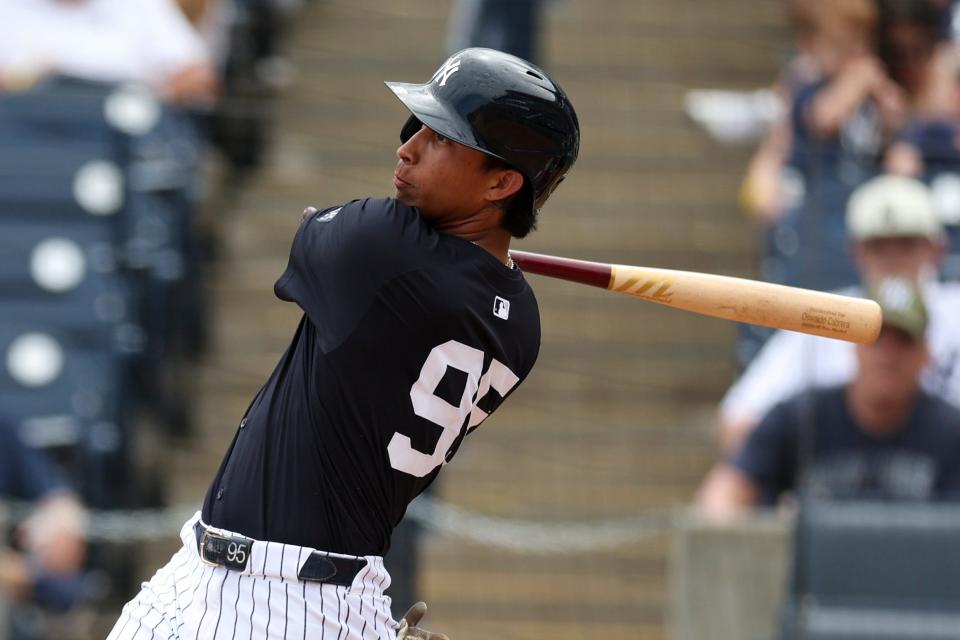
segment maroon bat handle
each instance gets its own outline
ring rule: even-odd
[[[610,284],[612,265],[540,254],[512,250],[510,255],[514,261],[523,271],[562,279],[607,289]]]

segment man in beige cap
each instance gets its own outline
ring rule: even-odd
[[[920,388],[920,377],[928,358],[925,336],[928,318],[917,287],[908,279],[885,279],[869,293],[883,308],[884,324],[877,342],[854,347],[857,372],[853,379],[843,384],[804,390],[772,408],[747,438],[742,448],[710,471],[698,495],[698,505],[710,516],[729,516],[744,508],[760,505],[773,506],[786,494],[815,499],[916,501],[960,499],[960,409]]]
[[[918,181],[906,177],[885,175],[867,182],[852,194],[848,204],[847,225],[853,244],[853,254],[864,282],[894,276],[910,279],[921,287],[930,316],[928,343],[931,356],[921,378],[924,389],[960,406],[960,298],[960,284],[937,282],[937,268],[945,253],[945,237],[928,188]],[[773,335],[722,400],[718,414],[719,435],[722,449],[728,453],[736,450],[764,414],[779,402],[807,388],[844,384],[852,379],[856,370],[855,350],[852,344],[780,330]],[[861,289],[849,289],[840,292],[849,295],[864,295]]]

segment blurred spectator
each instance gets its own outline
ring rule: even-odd
[[[869,1],[851,2],[835,4],[836,10],[825,15],[811,49],[821,77],[799,91],[794,104],[794,130],[801,137],[796,148],[797,153],[817,153],[814,159],[837,165],[844,160],[868,160],[876,156],[882,142],[882,134],[895,130],[905,121],[906,97],[903,90],[916,87],[898,86],[886,72],[883,63],[876,55],[877,15]],[[817,140],[826,148],[816,150]],[[855,154],[855,158],[845,158],[845,154]]]
[[[790,16],[799,53],[784,76],[797,82],[782,81],[781,93],[793,99],[785,121],[772,128],[750,162],[739,196],[744,208],[765,224],[760,275],[764,280],[818,289],[834,289],[859,282],[841,217],[851,190],[883,170],[903,175],[919,176],[922,169],[919,154],[909,143],[916,141],[929,149],[929,153],[950,162],[952,139],[940,120],[927,123],[933,102],[948,103],[955,96],[955,73],[946,89],[942,80],[933,83],[934,53],[943,31],[944,12],[924,0],[842,0],[838,2],[797,0]],[[742,327],[736,359],[746,367],[772,333],[760,327]],[[946,182],[938,189],[937,202],[954,209],[960,223],[960,180]],[[946,275],[960,274],[960,257],[949,258],[944,267]],[[949,235],[960,234],[950,226]]]
[[[228,56],[230,44],[230,33],[235,16],[234,4],[226,0],[177,0],[177,4],[189,22],[200,35],[216,67],[222,70]]]
[[[798,89],[821,80],[823,66],[830,63],[832,47],[828,35],[833,11],[870,14],[869,5],[859,0],[836,7],[828,0],[787,0],[787,21],[793,34],[795,51],[782,70],[775,86],[775,91],[781,105],[779,118],[767,129],[766,134],[750,161],[740,191],[740,201],[746,211],[763,222],[770,222],[778,218],[785,205],[783,166],[789,157],[791,144],[790,107]]]
[[[181,10],[204,40],[217,68],[226,76],[236,70],[229,68],[238,63],[237,58],[241,58],[240,64],[253,64],[257,80],[270,86],[280,88],[290,83],[293,71],[289,63],[280,55],[280,43],[286,30],[286,23],[290,14],[302,7],[302,0],[176,0]]]
[[[838,61],[845,57],[842,25],[879,23],[879,39],[876,52],[891,80],[904,90],[904,97],[923,120],[936,119],[956,119],[960,105],[958,86],[958,48],[954,42],[937,42],[952,37],[959,22],[945,0],[884,0],[877,11],[872,1],[860,0],[788,0],[788,22],[794,37],[795,54],[785,66],[775,90],[784,105],[783,116],[770,128],[751,161],[741,190],[741,200],[746,210],[763,221],[772,222],[782,214],[789,197],[789,175],[785,194],[782,167],[788,158],[791,141],[790,119],[786,117],[797,90],[820,82],[825,72],[837,73]],[[905,172],[888,166],[888,171],[919,176],[919,171]]]
[[[0,499],[31,503],[30,515],[14,530],[11,545],[0,550],[0,589],[6,597],[20,603],[31,602],[55,609],[67,609],[79,596],[80,570],[85,557],[86,514],[78,499],[51,465],[39,452],[24,445],[16,431],[6,423],[0,423]]]
[[[921,178],[927,171],[957,170],[960,166],[960,131],[957,127],[960,111],[960,56],[956,43],[938,41],[943,34],[944,11],[929,2],[886,0],[884,7],[884,36],[881,42],[881,54],[895,81],[905,87],[911,96],[915,96],[913,113],[909,125],[886,154],[885,165],[889,172]]]
[[[932,67],[943,35],[944,12],[930,0],[880,0],[881,22],[879,44],[879,55],[892,80],[905,90],[913,106],[923,111],[933,108],[930,92],[934,90],[933,84],[935,80]]]
[[[904,144],[894,144],[907,124],[955,108],[955,73],[945,86],[943,72],[935,73],[937,46],[943,30],[943,12],[927,0],[881,0],[878,12],[831,12],[834,25],[815,49],[823,78],[797,91],[791,114],[793,142],[788,166],[794,174],[798,203],[785,202],[781,218],[768,239],[768,258],[764,264],[764,277],[776,281],[823,289],[853,284],[857,279],[849,256],[840,213],[851,190],[886,166],[900,174],[919,175],[916,159],[906,153]]]
[[[942,119],[917,119],[907,126],[888,151],[885,158],[885,168],[888,173],[919,178],[924,178],[946,172],[960,173],[960,122],[956,119],[944,118]],[[960,104],[960,94],[956,98]]]
[[[921,284],[930,316],[929,342],[932,355],[921,379],[926,390],[960,405],[960,302],[960,284],[937,282],[937,268],[944,254],[942,227],[934,211],[930,190],[915,180],[894,176],[881,176],[860,187],[849,200],[847,224],[858,269],[864,280],[870,281],[889,276],[909,278]],[[722,400],[718,420],[722,450],[734,452],[760,418],[777,403],[805,389],[847,383],[855,374],[855,352],[853,344],[780,330],[769,341]],[[861,289],[853,288],[839,292],[849,295],[862,295]]]
[[[180,103],[208,103],[215,97],[217,82],[207,49],[199,35],[171,0],[29,0],[0,0],[0,87],[15,88],[49,74],[61,74],[88,80],[108,82],[140,82],[151,86],[168,100]]]
[[[448,35],[447,49],[451,54],[462,49],[475,46],[495,49],[512,54],[539,65],[539,32],[544,0],[457,0],[452,10]]]
[[[791,110],[791,146],[789,170],[795,184],[796,201],[788,203],[770,236],[769,259],[764,265],[764,278],[778,282],[821,289],[852,285],[858,280],[848,249],[842,216],[851,190],[878,173],[884,147],[905,121],[908,103],[905,93],[887,74],[876,52],[878,16],[873,3],[868,0],[850,0],[822,13],[813,51],[821,78],[796,90]]]
[[[715,89],[694,89],[686,92],[684,108],[687,115],[704,128],[711,137],[724,144],[760,144],[750,164],[741,189],[741,201],[747,212],[767,221],[775,219],[782,208],[781,171],[790,151],[790,129],[789,110],[796,89],[818,80],[821,76],[816,54],[820,43],[819,26],[835,7],[829,0],[786,0],[787,19],[793,38],[791,54],[772,87],[750,91]]]
[[[199,16],[199,27],[212,48],[222,77],[221,100],[210,122],[210,139],[229,162],[231,170],[230,181],[240,180],[262,164],[270,139],[270,108],[268,102],[275,92],[290,86],[295,76],[296,69],[282,54],[281,45],[290,15],[304,4],[299,0],[179,0],[185,5],[206,4],[206,11],[201,15],[195,6],[188,7],[188,15]]]
[[[856,346],[858,373],[849,384],[805,391],[776,406],[762,421],[739,453],[716,466],[708,475],[698,495],[699,505],[710,515],[727,516],[754,505],[774,505],[787,493],[802,498],[862,500],[960,500],[960,410],[920,389],[919,379],[928,357],[925,335],[927,317],[918,289],[907,279],[886,279],[870,292],[884,311],[884,325],[876,343]]]
[[[792,143],[791,106],[799,89],[819,82],[827,71],[835,70],[842,53],[838,44],[843,42],[843,35],[838,33],[847,25],[854,30],[870,32],[876,20],[875,9],[871,0],[788,0],[787,5],[787,20],[793,35],[794,53],[783,69],[774,89],[781,103],[780,116],[767,131],[766,135],[751,160],[741,190],[741,203],[748,212],[765,222],[773,222],[782,214],[790,197],[790,189],[783,172],[784,163],[788,160]]]

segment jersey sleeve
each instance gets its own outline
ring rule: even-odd
[[[391,199],[356,200],[341,206],[324,209],[309,217],[302,223],[294,238],[287,269],[275,285],[275,293],[280,299],[298,304],[314,326],[323,352],[329,352],[347,337],[369,307],[383,284],[402,273],[421,267],[428,263],[431,248],[435,247],[437,234],[424,224],[415,210]]]

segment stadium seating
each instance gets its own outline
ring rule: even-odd
[[[176,333],[189,324],[173,320],[194,312],[178,301],[197,298],[186,294],[198,269],[192,234],[201,141],[189,116],[165,108],[143,88],[92,83],[66,78],[54,78],[27,92],[0,95],[0,352],[6,356],[0,382],[0,409],[15,420],[29,443],[52,450],[69,471],[88,502],[99,507],[128,506],[137,500],[129,491],[137,483],[130,455],[135,437],[134,415],[142,408],[164,411],[172,400],[158,382],[181,341]]]
[[[873,503],[807,503],[801,508],[794,544],[794,570],[791,592],[784,614],[781,638],[816,640],[935,640],[960,638],[960,521],[960,508],[941,505]]]

